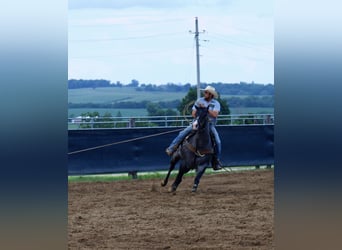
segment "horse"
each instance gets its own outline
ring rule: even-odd
[[[187,173],[192,169],[196,169],[196,177],[195,175],[193,186],[191,191],[196,192],[201,178],[204,173],[206,169],[211,163],[214,152],[213,142],[210,131],[208,115],[208,108],[195,106],[196,110],[197,120],[197,129],[193,129],[189,134],[182,142],[177,149],[171,156],[171,158],[168,172],[165,178],[161,183],[161,186],[166,186],[170,175],[178,161],[180,161],[179,171],[176,178],[169,191],[171,192],[175,192],[179,184],[181,183],[183,175]]]

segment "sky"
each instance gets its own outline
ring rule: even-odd
[[[229,83],[250,82],[261,83],[274,83],[274,0],[121,0],[69,0],[68,17],[68,79],[105,79],[115,83],[119,81],[124,84],[129,84],[133,78],[141,83],[158,85],[167,83],[184,84],[189,83],[193,85],[197,84],[195,28],[195,18],[198,18],[200,53],[200,81],[208,83],[216,82]]]

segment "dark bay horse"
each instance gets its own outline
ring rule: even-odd
[[[214,151],[213,146],[212,139],[210,134],[210,130],[208,116],[208,108],[196,107],[197,111],[196,113],[198,126],[196,130],[194,130],[185,138],[176,151],[172,154],[169,169],[167,175],[161,183],[162,186],[166,186],[170,175],[178,161],[180,161],[179,171],[177,176],[175,180],[170,189],[171,192],[175,192],[179,184],[181,183],[183,175],[188,172],[192,169],[196,169],[196,174],[192,188],[192,192],[196,192],[201,178],[204,173],[206,169],[211,163]]]

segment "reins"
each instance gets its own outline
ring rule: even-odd
[[[187,146],[187,148],[197,156],[202,157],[203,157],[207,154],[213,154],[213,150],[208,150],[200,151],[195,148],[191,143],[190,144],[186,138],[185,142],[185,146]]]

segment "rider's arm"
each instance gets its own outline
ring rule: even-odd
[[[214,103],[209,104],[209,107],[208,112],[211,117],[216,118],[218,117],[220,110],[220,104],[218,102],[214,102]]]
[[[208,110],[209,115],[215,118],[218,117],[219,112],[215,110]]]

